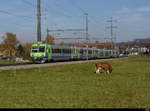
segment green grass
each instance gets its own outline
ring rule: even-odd
[[[49,67],[41,68],[39,73],[38,68],[29,69],[17,70],[16,77],[13,70],[0,72],[0,108],[150,108],[150,71],[149,66],[150,68],[150,62],[142,62],[146,60],[150,60],[150,57],[132,57],[128,59],[123,59],[108,61],[113,67],[113,71],[110,75],[103,72],[98,75],[94,73],[95,65],[94,63],[75,64],[69,65],[65,65]]]

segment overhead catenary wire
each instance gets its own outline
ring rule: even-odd
[[[29,20],[27,21],[31,20],[30,21],[34,19],[35,18],[33,18],[29,16],[20,15],[9,12],[4,10],[0,10],[0,13],[6,14],[12,16],[23,18],[25,20]]]
[[[87,13],[88,11],[82,8],[78,5],[77,6],[76,2],[71,1],[73,0],[68,0],[71,5],[74,6],[83,13]],[[88,18],[91,19],[87,21],[92,21],[95,25],[99,25],[96,23],[100,22],[96,20],[93,16],[89,15],[88,14]]]
[[[89,12],[88,11],[82,8],[78,5],[76,4],[77,3],[71,0],[68,0],[69,3],[73,6],[75,6],[79,11],[80,9],[80,12],[85,13]],[[99,23],[99,21],[97,21],[94,17],[89,14],[88,17],[88,22],[90,23],[91,22],[95,24],[97,26],[99,26],[98,22]],[[97,29],[99,28],[94,28]]]
[[[24,3],[33,7],[36,8],[36,5],[26,0],[22,0],[23,3],[24,1]]]

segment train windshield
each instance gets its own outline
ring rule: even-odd
[[[45,47],[32,47],[32,52],[35,53],[40,52],[44,52],[45,51]]]

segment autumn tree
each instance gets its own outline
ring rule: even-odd
[[[29,59],[30,57],[30,50],[32,46],[32,44],[30,43],[26,43],[23,45],[24,53],[25,53],[24,56],[25,59]]]
[[[59,45],[63,46],[64,45],[64,41],[61,41]]]
[[[97,44],[100,42],[98,41],[94,42]]]
[[[70,42],[69,41],[68,46],[72,46],[72,42]]]
[[[46,38],[45,43],[48,43],[54,45],[55,44],[54,37],[52,35],[48,35]]]
[[[17,46],[19,42],[16,36],[16,34],[10,33],[6,33],[6,34],[3,38],[3,42],[4,48],[3,53],[8,57],[16,57],[17,51],[18,47],[17,49]]]

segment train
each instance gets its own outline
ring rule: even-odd
[[[54,61],[63,60],[79,60],[94,59],[111,58],[115,58],[119,57],[119,51],[114,49],[105,49],[89,48],[87,47],[86,49],[84,46],[84,48],[73,46],[68,46],[54,45],[42,43],[33,43],[30,52],[30,57],[31,57],[33,62],[36,63],[42,63]]]

